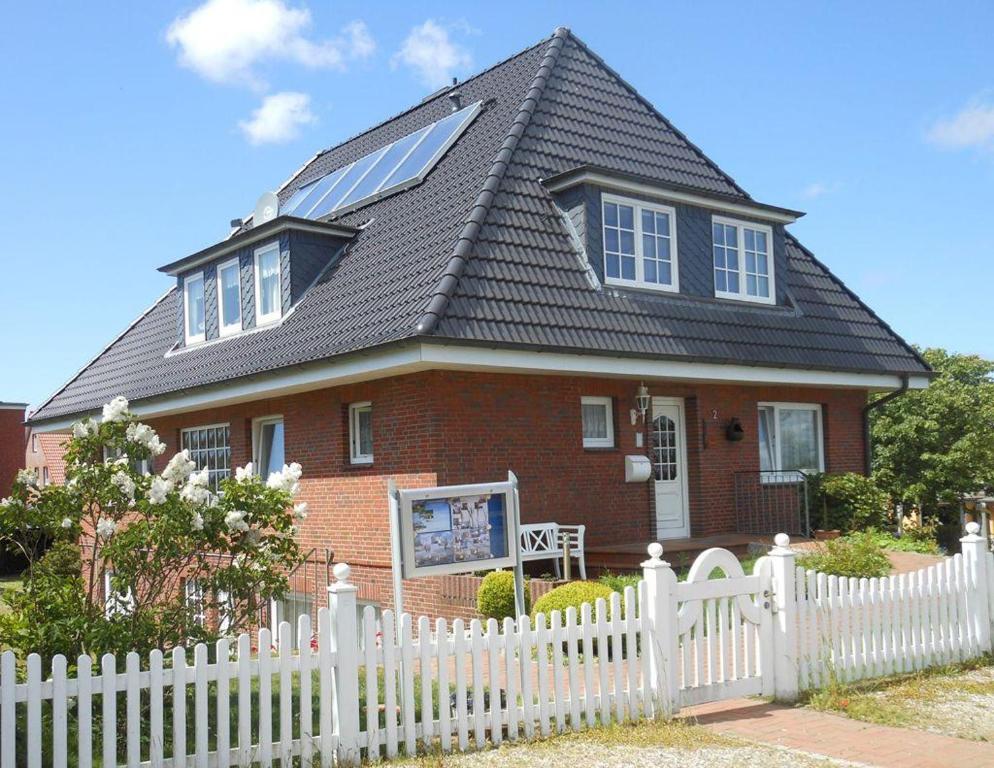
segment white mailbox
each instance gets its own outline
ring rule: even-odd
[[[632,483],[643,482],[648,481],[652,473],[651,464],[647,456],[641,455],[627,455],[625,458],[625,483]]]

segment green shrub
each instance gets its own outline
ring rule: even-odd
[[[607,572],[599,577],[598,582],[608,587],[615,592],[624,593],[625,587],[630,586],[636,588],[642,577],[641,574],[618,574]]]
[[[934,520],[915,526],[906,526],[903,531],[903,535],[898,541],[910,548],[905,550],[929,554],[942,554],[943,550],[939,543],[940,524]]]
[[[477,594],[477,608],[479,613],[486,618],[493,618],[499,621],[508,618],[516,619],[514,575],[512,571],[500,570],[490,572],[484,577]],[[530,611],[530,596],[528,588],[524,589],[525,613]]]
[[[572,605],[579,613],[584,602],[593,604],[599,597],[609,601],[613,591],[609,586],[598,582],[586,581],[574,581],[555,588],[537,600],[531,613],[533,619],[539,613],[550,615],[553,610],[559,610],[565,614],[566,609]]]
[[[844,537],[826,542],[819,550],[798,557],[798,564],[804,568],[842,577],[878,577],[886,575],[890,572],[891,566],[884,550],[872,535],[861,534]]]
[[[920,528],[912,528],[906,529],[904,535],[899,538],[886,531],[871,528],[864,532],[850,534],[847,538],[866,537],[870,538],[881,547],[886,550],[938,555],[941,554],[941,549],[934,537],[934,526],[927,531]]]
[[[813,504],[811,510],[812,524],[825,530],[840,530],[844,532],[884,527],[887,522],[889,499],[887,493],[879,488],[871,478],[854,472],[834,475],[821,475],[811,480],[811,493]]]

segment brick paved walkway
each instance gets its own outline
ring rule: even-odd
[[[919,731],[871,724],[813,710],[783,706],[754,700],[738,699],[683,709],[681,715],[718,732],[749,740],[882,768],[977,768],[981,766],[994,766],[994,745]]]

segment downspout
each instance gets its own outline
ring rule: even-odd
[[[909,374],[902,374],[901,379],[901,384],[900,388],[875,401],[868,403],[862,410],[864,437],[864,456],[865,462],[864,467],[866,476],[870,476],[872,469],[872,448],[870,426],[870,412],[884,405],[902,395],[908,391],[910,378]]]

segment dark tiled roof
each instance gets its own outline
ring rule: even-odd
[[[421,184],[338,218],[344,226],[363,227],[337,265],[317,282],[281,325],[168,356],[176,341],[177,291],[171,290],[33,415],[39,421],[86,412],[120,393],[137,400],[222,382],[428,334],[445,339],[579,349],[596,352],[698,358],[743,363],[891,372],[919,372],[927,370],[914,353],[795,241],[789,239],[789,286],[798,309],[742,307],[675,296],[628,295],[591,289],[550,196],[539,180],[585,164],[748,202],[749,196],[578,40],[563,31],[459,85],[465,103],[484,101],[485,109]],[[314,158],[279,192],[282,201],[301,186],[449,113],[451,103],[443,93]]]

